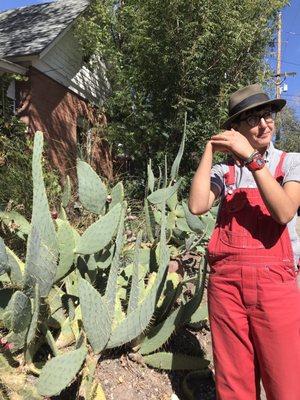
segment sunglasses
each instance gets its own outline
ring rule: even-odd
[[[267,111],[262,114],[251,114],[241,119],[239,119],[240,122],[245,121],[246,121],[249,126],[252,127],[258,126],[262,118],[264,119],[266,123],[273,123],[276,115],[276,113],[272,111]]]

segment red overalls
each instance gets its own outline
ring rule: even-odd
[[[268,400],[300,400],[300,292],[297,286],[292,248],[287,227],[279,224],[270,216],[257,188],[239,188],[234,191],[231,187],[235,181],[235,168],[231,164],[225,178],[227,192],[221,205],[216,226],[208,247],[208,259],[211,269],[208,287],[208,302],[213,344],[217,398],[221,400],[251,400],[260,399],[260,378],[261,376]],[[283,179],[282,164],[285,156],[284,152],[274,174],[277,180]]]

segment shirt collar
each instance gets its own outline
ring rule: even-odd
[[[270,159],[274,153],[275,148],[272,141],[271,143],[270,141],[270,143],[264,154],[264,158],[267,163],[268,161],[269,163]]]

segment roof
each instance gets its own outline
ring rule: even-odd
[[[4,72],[12,73],[16,73],[21,75],[25,75],[27,69],[19,65],[3,59],[0,59],[0,74]]]
[[[86,9],[89,4],[89,0],[59,0],[57,1],[34,5],[10,10],[0,13],[0,58],[35,55],[40,53],[46,48]]]

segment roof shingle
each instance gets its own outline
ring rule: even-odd
[[[0,58],[14,57],[19,56],[35,55],[40,53],[60,34],[86,9],[89,4],[89,0],[59,0],[54,2],[39,4],[10,10],[0,13]]]

